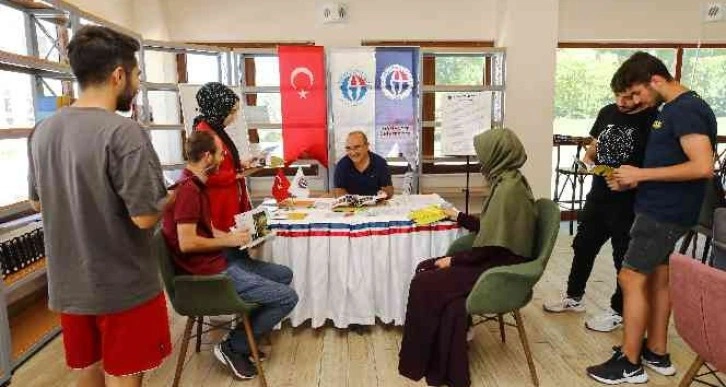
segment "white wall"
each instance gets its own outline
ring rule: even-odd
[[[434,0],[346,0],[350,17],[348,23],[337,25],[321,25],[318,18],[319,7],[323,2],[316,0],[203,0],[163,0],[166,5],[167,19],[172,40],[181,41],[267,41],[312,40],[321,45],[358,45],[362,39],[376,39],[395,40],[404,39],[433,40],[493,40],[495,33],[495,0],[452,0],[448,1]]]
[[[726,22],[705,25],[701,23],[702,0],[560,0],[560,8],[559,37],[560,41],[652,41],[675,42],[697,42],[701,35],[705,41],[726,42]]]
[[[134,30],[134,17],[132,9],[133,1],[127,0],[68,0],[68,2],[87,12],[112,22],[126,28]]]

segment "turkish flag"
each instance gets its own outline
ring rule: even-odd
[[[291,184],[285,175],[283,168],[278,168],[278,171],[274,179],[272,189],[272,194],[276,201],[280,202],[290,197],[289,189]]]
[[[327,129],[327,107],[326,74],[324,66],[324,49],[320,46],[280,46],[278,50],[280,73],[280,84],[282,115],[282,134],[285,163],[289,164],[300,158],[304,154],[320,162],[326,168],[328,164]]]

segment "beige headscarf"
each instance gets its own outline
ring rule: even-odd
[[[485,199],[480,217],[480,229],[474,241],[473,247],[494,246],[503,247],[522,257],[531,257],[533,252],[537,214],[534,199],[528,182],[519,170],[527,160],[525,149],[515,133],[509,129],[493,129],[474,136],[474,146],[481,165],[481,171],[488,179],[490,186],[490,195]]]

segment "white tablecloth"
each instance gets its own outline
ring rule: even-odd
[[[349,217],[323,209],[310,209],[306,218],[300,221],[271,219],[271,228],[278,234],[265,244],[264,259],[291,267],[294,274],[293,286],[301,299],[289,317],[294,327],[311,318],[313,327],[320,327],[330,318],[337,327],[343,328],[351,324],[373,325],[376,317],[385,323],[403,325],[410,281],[418,263],[425,259],[444,255],[448,246],[464,232],[453,222],[445,221],[426,226],[416,226],[406,217],[410,210],[443,201],[438,195],[413,195],[409,197],[394,198],[390,206],[376,207]]]

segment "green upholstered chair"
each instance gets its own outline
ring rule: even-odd
[[[157,230],[153,237],[153,252],[159,262],[162,278],[170,301],[175,311],[179,314],[187,317],[183,338],[182,345],[177,362],[175,375],[172,386],[177,387],[179,383],[186,357],[188,346],[192,337],[196,337],[196,353],[200,352],[205,316],[237,315],[241,318],[257,369],[260,386],[267,386],[264,371],[259,360],[259,355],[248,316],[258,305],[246,302],[239,297],[231,280],[225,275],[175,275],[173,263],[161,230]],[[192,329],[195,323],[197,327],[196,335],[192,335]],[[214,325],[212,329],[220,327]]]
[[[504,314],[512,313],[524,348],[531,374],[533,383],[538,386],[539,383],[522,319],[520,309],[527,305],[532,298],[533,288],[542,276],[552,252],[558,235],[560,224],[560,214],[558,206],[550,199],[539,199],[536,203],[538,213],[536,235],[530,236],[536,239],[534,255],[536,259],[532,261],[520,264],[492,268],[484,272],[478,280],[468,297],[466,305],[468,313],[472,315],[488,316],[485,321],[496,318],[499,322],[501,338],[504,343],[506,338],[504,329],[505,323],[503,318]],[[448,255],[471,247],[474,239],[474,233],[457,239],[449,249]]]

